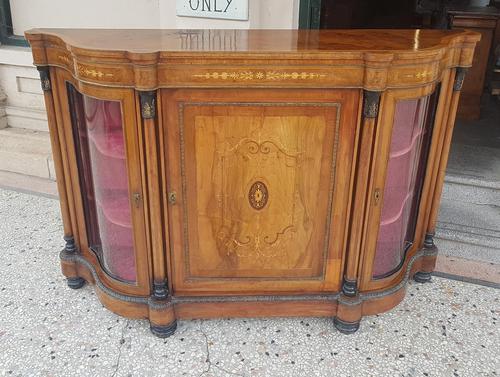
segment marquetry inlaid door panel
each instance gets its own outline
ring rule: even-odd
[[[168,191],[175,194],[175,203],[170,195],[169,210],[174,289],[179,291],[219,290],[245,292],[294,290],[294,284],[309,284],[314,291],[337,288],[340,276],[341,254],[346,218],[345,212],[348,197],[334,201],[334,195],[347,195],[351,160],[345,153],[352,150],[351,139],[341,137],[342,133],[354,132],[356,127],[355,104],[357,91],[340,91],[328,95],[313,91],[288,91],[283,99],[284,92],[264,90],[220,91],[165,91],[162,100],[165,104],[167,144]]]

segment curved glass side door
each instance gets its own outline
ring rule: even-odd
[[[73,135],[86,229],[88,246],[97,256],[103,269],[112,277],[123,282],[132,283],[137,282],[137,272],[133,225],[131,210],[133,204],[130,199],[133,195],[129,191],[129,177],[127,165],[125,133],[120,101],[98,99],[79,93],[69,82],[67,85],[73,130]]]
[[[395,105],[395,110],[386,172],[382,198],[380,220],[372,273],[374,279],[384,278],[398,271],[405,259],[406,252],[411,248],[414,242],[418,213],[433,125],[433,115],[437,96],[435,91],[433,94],[419,98],[398,100]]]

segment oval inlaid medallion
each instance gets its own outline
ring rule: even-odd
[[[268,190],[265,184],[260,181],[255,181],[250,188],[248,196],[250,204],[255,210],[259,210],[263,209],[266,205],[268,200]]]

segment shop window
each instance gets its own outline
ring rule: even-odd
[[[3,45],[29,46],[27,42],[23,36],[15,35],[13,33],[13,27],[11,13],[10,4],[10,0],[0,0],[0,43]]]

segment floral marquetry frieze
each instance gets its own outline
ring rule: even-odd
[[[168,30],[148,31],[137,31],[120,40],[120,30],[99,31],[91,30],[81,32],[88,35],[84,43],[76,42],[82,37],[75,32],[47,29],[42,37],[36,30],[26,33],[33,50],[35,66],[54,65],[70,70],[73,75],[87,82],[149,90],[172,87],[223,87],[244,85],[259,87],[270,84],[276,87],[354,87],[377,91],[399,87],[431,85],[440,79],[443,71],[449,68],[470,66],[476,36],[469,33],[452,34],[443,37],[439,31],[419,32],[408,30],[391,40],[383,41],[374,34],[369,36],[361,30],[344,31],[338,35],[336,31],[325,32],[322,40],[296,41],[297,45],[278,44],[280,32],[273,32],[274,39],[267,38],[267,45],[259,45],[262,32],[244,31],[221,31],[218,35],[221,40],[244,41],[241,46],[230,51],[224,50],[219,44],[185,45],[185,34]],[[144,40],[140,45],[125,44],[125,40]],[[92,34],[99,33],[105,37],[94,38]],[[186,63],[191,67],[189,71],[184,70]]]
[[[77,63],[77,71],[79,76],[87,77],[95,79],[111,78],[115,75],[112,73],[101,70],[96,69],[79,63]]]
[[[325,73],[308,72],[303,72],[266,71],[262,71],[257,71],[225,72],[210,72],[193,74],[193,77],[216,80],[269,80],[273,81],[278,80],[303,80],[323,78],[327,76]]]

